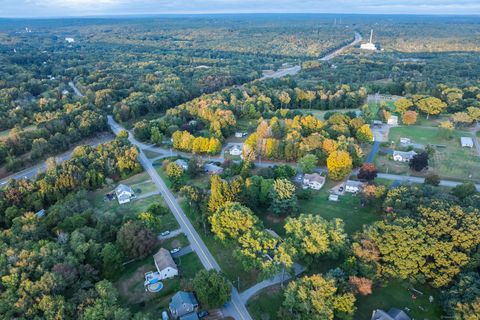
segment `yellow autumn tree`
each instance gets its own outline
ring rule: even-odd
[[[351,173],[352,169],[352,159],[348,152],[342,151],[334,151],[328,156],[327,161],[327,165],[329,176],[334,180],[341,180]]]
[[[373,141],[373,135],[372,130],[371,130],[369,125],[367,124],[365,124],[361,126],[356,133],[357,140],[361,143],[367,143]]]
[[[323,142],[323,150],[329,154],[337,150],[338,145],[337,144],[333,139],[325,139]]]

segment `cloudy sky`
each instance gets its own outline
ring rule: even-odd
[[[480,14],[480,0],[0,0],[0,17],[38,17],[61,16],[106,15],[146,14],[181,13],[238,13],[269,12],[350,13],[397,13],[420,14]]]

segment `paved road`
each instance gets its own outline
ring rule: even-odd
[[[279,70],[273,73],[268,75],[264,74],[262,78],[258,79],[261,81],[266,79],[275,78],[280,78],[289,75],[294,75],[301,71],[301,65],[297,65],[292,67]],[[328,61],[332,59],[341,54],[345,50],[360,43],[363,37],[357,32],[355,32],[354,40],[350,43],[319,59],[321,61]]]
[[[319,59],[321,61],[327,61],[332,59],[341,54],[345,50],[360,43],[362,40],[363,39],[360,33],[356,32],[355,31],[355,36],[354,40],[350,43],[344,46],[325,56]]]
[[[273,285],[278,284],[291,278],[291,275],[287,273],[279,273],[273,277],[264,281],[260,282],[239,294],[243,303],[246,304],[250,298],[262,290]],[[296,277],[306,269],[296,262],[294,265],[295,275]]]
[[[423,184],[425,179],[421,177],[399,175],[382,173],[378,173],[378,178],[380,178],[390,180],[399,181],[403,183],[407,182]],[[450,187],[454,187],[463,183],[463,182],[454,181],[446,180],[440,180],[440,185],[443,186]],[[478,191],[480,191],[480,184],[475,185]]]
[[[47,167],[45,160],[43,162],[13,174],[0,180],[0,186],[4,185],[11,179],[19,180],[20,179],[28,179],[33,180],[38,174],[44,172]],[[106,142],[112,140],[113,136],[110,134],[105,134],[93,139],[89,139],[85,144],[94,147],[98,145]],[[59,155],[55,156],[56,163],[58,164],[62,162],[71,158],[74,148],[71,148],[70,150]]]
[[[142,144],[138,144],[135,138],[130,133],[129,138],[130,142],[140,148],[139,161],[151,178],[159,190],[180,226],[183,232],[187,237],[193,250],[196,252],[205,269],[214,269],[221,272],[220,267],[183,211],[174,195],[172,194],[158,174],[151,162],[145,155],[141,147]],[[245,306],[242,302],[236,289],[232,288],[232,300],[226,304],[222,311],[226,315],[231,316],[238,320],[247,320],[252,319]],[[108,121],[114,133],[118,134],[123,128],[115,122],[112,117],[108,117]]]
[[[372,144],[372,149],[368,155],[365,161],[367,163],[373,163],[373,161],[380,148],[381,142],[379,141],[374,141],[373,146]]]
[[[271,78],[280,78],[289,75],[294,75],[298,73],[301,69],[301,66],[297,65],[290,68],[281,69],[271,74],[264,74],[262,78],[258,79],[261,80],[259,81]]]
[[[68,84],[73,90],[76,95],[81,97],[85,97],[84,96],[80,91],[75,85],[73,81],[70,81]]]

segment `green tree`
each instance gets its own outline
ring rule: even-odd
[[[231,286],[229,282],[222,274],[215,270],[211,269],[212,270],[202,270],[198,272],[193,280],[193,288],[202,306],[207,309],[218,308],[222,306],[228,301],[230,300],[231,290]]]
[[[318,162],[318,158],[315,155],[311,154],[307,154],[298,161],[298,165],[300,170],[304,173],[311,173],[316,167]]]
[[[156,242],[156,238],[154,234],[149,230],[139,221],[129,221],[123,225],[120,229],[117,234],[117,244],[128,257],[133,259],[140,258],[144,258],[151,253],[155,246]]]

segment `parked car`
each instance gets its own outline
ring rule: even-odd
[[[165,231],[160,234],[162,237],[166,236],[170,234],[170,231]]]
[[[201,318],[205,317],[209,315],[209,312],[205,310],[200,312],[196,315],[200,318]]]
[[[337,190],[339,190],[339,192],[343,192],[344,188],[345,187],[341,187]]]
[[[176,248],[175,248],[171,250],[170,251],[171,254],[174,254],[180,251],[181,249],[182,248],[178,247]]]

